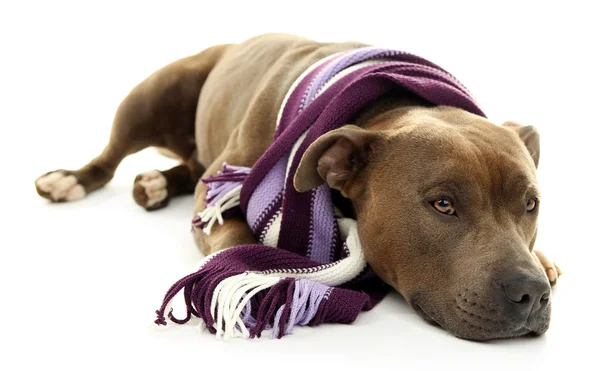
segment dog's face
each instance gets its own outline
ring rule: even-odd
[[[550,324],[550,286],[545,273],[531,254],[536,236],[540,196],[536,178],[536,169],[539,157],[539,136],[535,128],[509,123],[497,126],[482,118],[454,108],[418,108],[387,115],[366,129],[348,125],[321,137],[305,153],[295,179],[295,187],[301,191],[313,188],[325,181],[352,201],[356,214],[361,242],[367,261],[379,276],[403,295],[411,306],[426,320],[437,323],[458,337],[480,340],[544,333]]]

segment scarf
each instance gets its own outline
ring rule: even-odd
[[[313,326],[323,323],[352,323],[362,311],[370,310],[383,299],[390,288],[375,275],[365,260],[357,230],[356,220],[346,217],[333,205],[330,188],[326,183],[310,191],[300,193],[294,189],[293,178],[302,156],[310,144],[322,135],[343,125],[369,103],[394,89],[402,89],[436,105],[449,105],[485,117],[467,89],[447,71],[425,59],[402,51],[372,47],[365,47],[335,54],[316,62],[297,78],[287,93],[279,110],[273,143],[251,169],[225,163],[217,174],[200,180],[207,184],[206,208],[192,219],[192,227],[209,234],[213,226],[236,214],[245,218],[259,243],[236,246],[210,254],[203,259],[196,271],[184,277],[170,287],[157,313],[156,325],[166,325],[165,314],[173,323],[184,324],[194,316],[201,319],[201,325],[217,337],[259,338],[264,330],[271,330],[271,337],[278,338],[292,333],[294,326]],[[171,305],[174,297],[182,291],[187,313],[184,318],[175,318]]]

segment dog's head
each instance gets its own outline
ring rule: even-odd
[[[450,107],[418,108],[392,110],[373,118],[364,128],[348,125],[324,135],[312,144],[304,155],[295,177],[295,188],[300,191],[309,190],[325,182],[352,201],[358,223],[359,234],[366,259],[378,276],[402,294],[410,305],[426,320],[437,323],[458,337],[481,340],[545,333],[549,325],[551,292],[545,272],[536,262],[532,252],[536,237],[540,197],[536,176],[539,154],[539,134],[535,128],[510,122],[498,126],[481,117]]]

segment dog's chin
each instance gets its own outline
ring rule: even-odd
[[[535,318],[530,318],[525,321],[513,321],[505,319],[500,316],[496,318],[486,318],[471,312],[465,312],[464,310],[450,311],[446,313],[434,310],[433,306],[429,306],[421,300],[412,300],[412,307],[422,319],[431,324],[442,328],[457,337],[465,340],[478,341],[484,341],[508,339],[527,336],[530,337],[538,337],[544,334],[549,328],[550,316],[550,307],[543,313]]]

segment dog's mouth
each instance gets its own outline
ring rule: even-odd
[[[425,320],[427,322],[431,324],[439,327],[443,327],[435,318],[426,311],[424,310],[422,305],[419,302],[419,297],[417,297],[412,300],[412,306],[419,316]]]
[[[525,336],[537,337],[543,334],[547,328],[547,318],[542,318],[528,319],[524,322],[518,323],[513,323],[507,319],[503,318],[498,311],[492,310],[485,312],[480,307],[468,306],[457,304],[452,311],[445,313],[439,313],[432,309],[423,299],[421,294],[411,300],[412,307],[417,313],[422,318],[428,323],[443,329],[462,339],[477,341],[484,341],[515,338]]]

